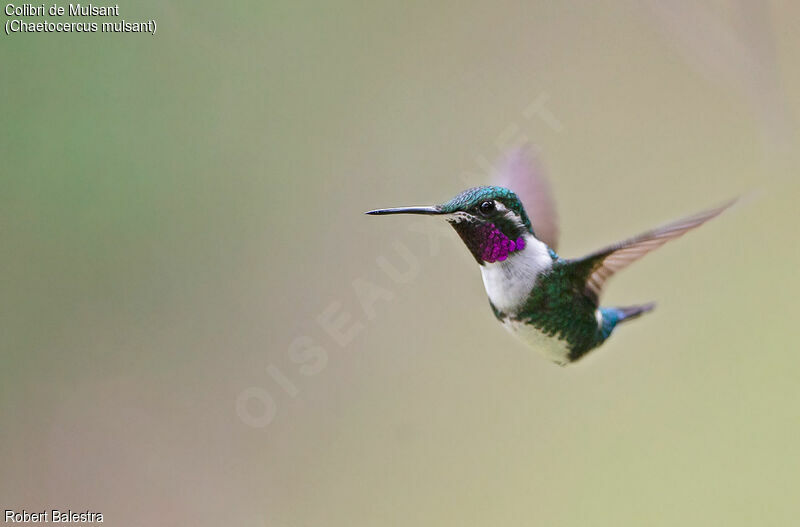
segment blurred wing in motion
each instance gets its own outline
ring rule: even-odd
[[[529,148],[520,147],[511,151],[498,162],[493,184],[507,188],[515,192],[522,203],[532,224],[535,236],[554,250],[557,250],[559,231],[557,213],[550,185],[543,172]]]
[[[597,304],[604,284],[613,274],[669,241],[677,238],[717,216],[732,205],[737,200],[732,200],[722,206],[670,223],[600,250],[580,259],[571,260],[566,264],[579,267],[575,275],[581,280],[585,279],[585,293]]]

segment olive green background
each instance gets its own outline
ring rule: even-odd
[[[157,35],[17,34],[0,38],[2,123],[0,146],[0,508],[100,510],[108,525],[420,526],[463,525],[792,525],[800,513],[800,355],[798,351],[798,167],[796,117],[800,109],[800,8],[794,2],[653,2],[235,3],[121,2],[125,20],[157,20]],[[575,256],[742,193],[748,202],[631,267],[609,283],[607,304],[659,301],[656,312],[619,330],[611,341],[572,368],[554,366],[504,332],[491,315],[475,262],[446,225],[432,218],[366,218],[367,208],[442,202],[469,184],[485,182],[487,163],[521,138],[535,143],[560,204],[563,256]]]

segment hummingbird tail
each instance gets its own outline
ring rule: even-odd
[[[602,315],[601,328],[603,335],[603,339],[608,338],[616,325],[624,321],[635,319],[644,314],[653,310],[656,304],[653,302],[645,304],[632,306],[599,308]]]
[[[633,306],[611,308],[618,312],[618,322],[633,319],[653,310],[655,307],[655,302]]]

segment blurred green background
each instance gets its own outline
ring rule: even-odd
[[[552,525],[790,525],[800,513],[798,298],[797,198],[800,194],[795,117],[800,109],[800,6],[792,2],[731,2],[607,2],[284,3],[140,2],[119,5],[125,20],[157,19],[157,35],[37,34],[2,36],[0,171],[0,508],[100,510],[109,525]],[[618,332],[609,343],[572,368],[560,369],[519,343],[494,321],[473,259],[445,224],[428,219],[366,217],[361,212],[374,207],[442,202],[466,186],[486,181],[486,166],[509,145],[525,137],[537,146],[559,202],[564,256],[576,256],[663,222],[756,190],[756,199],[637,263],[610,283],[606,304],[659,301],[658,311]],[[353,331],[343,346],[318,320],[326,315]],[[401,270],[412,267],[399,283],[385,272],[387,263]],[[380,297],[365,310],[359,297],[366,292]]]

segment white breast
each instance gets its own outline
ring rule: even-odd
[[[546,245],[531,235],[526,235],[526,244],[523,250],[512,253],[504,262],[485,263],[481,268],[485,288],[491,302],[497,309],[508,316],[503,322],[504,327],[513,334],[554,362],[563,365],[568,363],[569,349],[565,341],[547,335],[531,325],[513,320],[513,316],[521,309],[535,286],[538,275],[552,268],[553,260]]]
[[[503,313],[512,314],[522,307],[533,288],[539,273],[549,270],[552,266],[552,259],[546,245],[529,234],[525,234],[525,249],[511,253],[505,261],[484,264],[481,268],[482,275],[486,291],[492,304]]]

